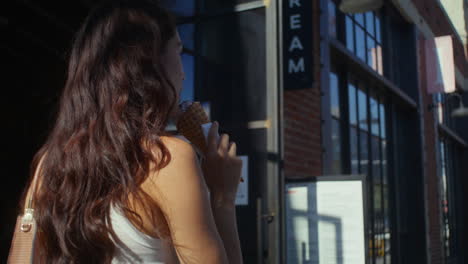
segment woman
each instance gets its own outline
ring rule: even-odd
[[[175,117],[184,75],[180,57],[182,46],[172,17],[155,2],[141,0],[114,0],[100,6],[91,13],[80,29],[73,44],[65,87],[61,97],[57,120],[47,141],[36,155],[32,165],[33,172],[37,172],[39,187],[34,195],[34,208],[39,230],[37,244],[41,259],[47,263],[184,263],[242,263],[238,236],[234,203],[242,162],[236,155],[236,144],[229,141],[228,135],[222,134],[218,142],[216,138],[218,123],[213,125],[208,138],[208,151],[201,167],[193,149],[189,144],[164,132],[168,119]]]

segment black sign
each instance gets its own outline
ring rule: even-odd
[[[313,79],[313,63],[312,56],[313,52],[312,35],[312,4],[313,0],[283,0],[283,72],[284,86],[285,90],[296,89],[311,88]]]

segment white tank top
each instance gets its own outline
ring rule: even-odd
[[[119,207],[111,206],[110,215],[113,229],[118,238],[122,241],[123,245],[117,245],[117,253],[114,257],[112,262],[113,264],[122,263],[133,263],[156,264],[163,264],[162,240],[154,238],[143,233],[134,226],[125,216],[121,211]]]

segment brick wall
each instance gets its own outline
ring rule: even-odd
[[[303,178],[321,175],[322,169],[321,122],[320,99],[320,44],[319,34],[320,30],[319,25],[319,1],[313,1],[313,34],[314,81],[314,86],[308,89],[285,91],[283,96],[284,100],[284,142],[285,176],[288,178]]]
[[[427,220],[429,236],[429,247],[428,251],[431,264],[443,264],[443,245],[441,241],[440,201],[439,196],[439,183],[437,171],[436,140],[435,121],[433,113],[436,109],[429,110],[426,106],[432,103],[432,97],[427,93],[426,86],[425,58],[424,45],[423,41],[424,39],[422,35],[420,35],[419,42],[419,57],[418,68],[420,82],[419,85],[419,91],[421,95],[424,127],[424,168],[426,185],[427,213]]]

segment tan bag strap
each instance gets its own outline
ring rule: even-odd
[[[25,232],[29,232],[31,229],[34,222],[34,213],[33,202],[34,198],[33,198],[36,193],[37,189],[39,173],[41,169],[42,162],[43,162],[44,157],[43,155],[38,163],[32,180],[31,187],[28,191],[27,195],[26,196],[24,209],[23,214],[21,218],[21,225],[20,227],[21,231]]]

